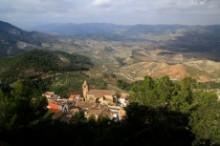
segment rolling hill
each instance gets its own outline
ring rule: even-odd
[[[174,64],[170,64],[163,62],[141,62],[126,66],[121,68],[119,72],[119,75],[131,81],[142,80],[145,76],[149,76],[158,78],[159,77],[168,76],[173,80],[179,80],[183,79],[187,77],[191,77],[195,79],[200,82],[205,82],[220,81],[220,63],[208,60],[197,60],[195,61],[191,61],[182,63]]]
[[[116,41],[122,43],[120,44],[133,42],[138,43],[144,43],[159,47],[177,53],[182,53],[198,57],[203,57],[208,59],[212,59],[218,61],[220,60],[220,56],[218,52],[220,51],[220,25],[200,26],[176,25],[123,25],[119,25],[104,23],[88,23],[84,24],[53,24],[42,26],[35,28],[35,30],[52,34],[55,34],[59,36],[65,36],[65,37],[83,40],[88,40],[105,41],[109,42]]]
[[[28,51],[33,49],[44,50],[49,50],[29,53],[14,57],[10,59],[5,59],[1,64],[0,75],[9,75],[8,70],[10,73],[16,72],[12,76],[16,76],[17,71],[21,70],[21,76],[26,75],[30,73],[36,75],[46,70],[53,71],[65,71],[71,68],[68,63],[71,58],[61,57],[57,57],[57,53],[61,51],[67,52],[70,54],[80,54],[92,60],[95,67],[92,68],[96,75],[104,78],[113,74],[117,74],[121,77],[126,79],[137,80],[141,79],[147,75],[157,77],[167,75],[174,79],[181,79],[187,76],[190,76],[202,82],[211,81],[219,81],[219,67],[220,56],[218,52],[220,51],[220,25],[206,26],[163,25],[118,25],[102,23],[72,24],[58,24],[39,27],[35,29],[44,33],[32,32],[24,31],[8,23],[0,22],[0,56],[13,56],[20,52]],[[29,60],[34,60],[40,64],[31,64]],[[28,64],[36,68],[27,69]],[[55,34],[57,35],[48,35],[43,33]],[[39,59],[41,55],[44,59]],[[79,60],[84,62],[84,59]],[[60,63],[64,66],[59,66]]]
[[[53,74],[61,72],[76,71],[85,71],[90,69],[93,65],[90,60],[86,57],[80,55],[70,54],[62,52],[53,52],[37,50],[32,50],[34,51],[29,51],[25,53],[20,54],[13,57],[8,57],[0,59],[0,79],[21,78],[33,77],[38,76],[44,77]]]

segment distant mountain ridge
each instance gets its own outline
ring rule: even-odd
[[[209,59],[220,60],[220,53],[218,53],[220,50],[220,25],[200,26],[174,25],[145,25],[141,24],[135,25],[118,25],[107,23],[102,23],[68,24],[52,24],[39,27],[35,28],[36,31],[30,32],[25,31],[6,22],[0,21],[0,56],[9,56],[17,53],[24,50],[39,49],[51,49],[50,43],[51,44],[57,43],[58,38],[63,38],[63,36],[74,39],[79,40],[90,40],[105,41],[132,42],[149,42],[155,46],[166,49],[170,51],[184,53],[189,53],[204,57]],[[45,33],[54,34],[58,36],[45,34]]]
[[[151,25],[145,24],[127,25],[123,25],[108,23],[84,23],[80,24],[74,23],[66,23],[62,24],[50,24],[33,27],[32,30],[54,34],[58,35],[78,37],[94,37],[99,35],[103,35],[104,38],[106,34],[111,35],[119,35],[123,37],[128,34],[140,34],[138,33],[145,34],[155,34],[170,33],[174,33],[179,30],[184,31],[182,30],[189,31],[205,31],[210,28],[215,27],[220,27],[220,25],[209,25],[205,26],[199,25],[183,25],[175,24],[171,25],[163,24]],[[131,37],[126,37],[129,38]]]
[[[189,26],[179,25],[144,25],[140,24],[136,25],[119,25],[108,23],[91,23],[77,24],[70,23],[66,24],[50,24],[37,27],[33,28],[33,30],[59,35],[65,36],[69,36],[81,38],[89,38],[107,40],[114,40],[118,41],[125,40],[135,40],[134,36],[133,38],[128,35],[136,35],[140,33],[142,34],[145,33],[159,34],[164,33],[168,31],[173,32],[171,31],[175,31],[178,29],[186,28]]]

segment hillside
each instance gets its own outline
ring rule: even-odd
[[[176,64],[170,64],[162,62],[141,62],[126,66],[127,67],[122,67],[118,75],[123,77],[131,81],[139,80],[143,80],[144,76],[149,76],[158,78],[159,77],[168,76],[173,80],[179,80],[183,79],[187,77],[191,77],[199,81],[200,82],[204,82],[219,81],[220,79],[220,63],[218,62],[211,61],[207,60],[196,60],[198,61],[193,61]]]
[[[191,30],[186,31],[183,35],[176,37],[176,39],[174,40],[170,40],[165,43],[164,47],[169,50],[172,51],[191,54],[196,54],[196,55],[201,57],[205,57],[209,59],[213,59],[219,61],[220,59],[220,54],[218,53],[220,50],[220,26],[218,25],[214,25],[212,26],[202,26],[192,27]]]
[[[60,72],[77,71],[89,70],[89,69],[92,65],[91,61],[86,57],[79,55],[72,55],[67,53],[61,52],[52,52],[46,51],[34,50],[18,55],[14,57],[9,57],[0,59],[0,77],[1,79],[10,78],[19,78],[28,77],[41,76],[45,76],[51,74]]]
[[[56,40],[53,36],[50,36],[46,34],[35,32],[28,32],[21,29],[6,22],[0,21],[0,57],[3,56],[9,56],[14,55],[20,52],[22,52],[26,50],[39,49],[43,48],[45,44],[47,44]]]

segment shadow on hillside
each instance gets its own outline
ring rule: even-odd
[[[172,112],[165,109],[154,109],[143,106],[140,106],[136,104],[131,104],[127,109],[127,119],[120,123],[116,123],[105,119],[100,120],[96,122],[92,120],[88,122],[82,119],[74,120],[73,124],[67,124],[57,121],[48,121],[29,128],[24,128],[17,130],[13,130],[9,132],[1,134],[2,140],[8,143],[8,145],[36,146],[45,145],[56,145],[63,146],[67,145],[80,146],[94,146],[113,145],[117,146],[132,145],[142,145],[155,146],[159,145],[180,146],[190,146],[195,138],[188,127],[188,120],[187,115],[175,112]]]

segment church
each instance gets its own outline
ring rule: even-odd
[[[82,84],[82,89],[83,97],[85,101],[98,102],[102,104],[114,104],[114,100],[116,97],[116,92],[112,90],[108,90],[92,89],[90,91],[87,81],[84,81],[83,86]]]

